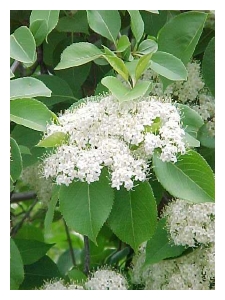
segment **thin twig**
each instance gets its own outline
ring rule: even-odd
[[[25,220],[29,217],[31,212],[36,204],[37,204],[38,200],[38,198],[36,198],[32,204],[29,209],[25,214],[21,221],[12,228],[10,234],[11,237],[15,236],[15,235],[22,226]]]
[[[87,276],[90,270],[90,253],[89,240],[87,236],[84,236],[84,250],[85,254],[84,265],[84,272]]]
[[[68,227],[64,219],[63,220],[64,224],[67,237],[68,245],[69,243],[69,248],[71,256],[72,262],[74,267],[76,266],[76,262],[73,249],[72,242],[69,231]]]
[[[10,69],[11,69],[12,73],[14,74],[14,73],[21,63],[19,61],[15,60],[12,65]]]
[[[21,201],[31,200],[36,198],[37,196],[37,195],[34,191],[30,191],[28,192],[18,193],[14,193],[12,194],[10,199],[10,203],[17,203]]]

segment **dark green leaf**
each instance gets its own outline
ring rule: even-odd
[[[143,41],[142,41],[139,46],[137,52],[143,54],[155,53],[158,49],[158,45],[154,40],[148,39]]]
[[[32,64],[36,61],[37,57],[36,50],[36,45],[35,40],[30,30],[25,26],[22,26],[15,30],[15,31],[10,37],[10,57],[21,62],[26,63]]]
[[[151,60],[150,68],[160,75],[167,78],[171,80],[178,80],[176,81],[182,80],[186,80],[187,78],[187,71],[184,65],[181,60],[171,54],[164,52],[158,51],[152,55]]]
[[[39,228],[34,225],[30,224],[23,224],[23,225],[18,231],[16,234],[15,239],[25,239],[32,240],[30,239],[36,240],[42,242],[44,242],[44,237],[42,229]]]
[[[129,14],[130,14],[131,22],[131,29],[134,36],[136,40],[136,43],[138,43],[142,37],[144,32],[144,23],[141,16],[140,12],[137,10],[128,10]]]
[[[61,32],[76,32],[88,34],[88,27],[87,16],[86,12],[82,10],[78,10],[75,14],[71,16],[67,16],[60,18],[58,23],[56,29]]]
[[[205,28],[204,27],[203,32],[196,47],[194,52],[194,56],[196,56],[204,52],[210,41],[214,36],[215,38],[215,31],[211,29],[207,28]]]
[[[203,77],[205,82],[209,89],[213,96],[214,94],[215,96],[215,38],[212,38],[207,47],[204,54],[203,58],[202,67]]]
[[[23,262],[24,265],[28,265],[32,264],[37,261],[46,254],[46,252],[54,245],[52,244],[48,244],[35,240],[29,239],[14,239],[15,243],[17,246],[20,252]]]
[[[45,86],[45,84],[39,80],[35,78],[31,77],[23,77],[25,78],[21,78],[15,79],[10,81],[10,98],[11,100],[25,98],[30,98],[38,96],[42,96],[49,97],[51,96],[51,90]]]
[[[155,199],[150,185],[146,182],[144,182],[135,187],[135,190],[129,191],[122,187],[120,190],[115,192],[115,199],[113,207],[110,216],[108,220],[109,225],[113,232],[124,242],[128,244],[136,251],[141,243],[151,238],[154,232],[156,227],[157,217],[157,213]]]
[[[68,275],[69,279],[76,283],[84,283],[82,282],[86,281],[87,277],[83,272],[75,268],[71,269],[68,273]]]
[[[19,178],[22,171],[22,159],[20,150],[18,145],[16,141],[11,137],[10,140],[10,155],[11,153],[10,162],[10,176],[13,182],[14,182]]]
[[[31,24],[30,29],[33,35],[37,46],[41,45],[46,37],[48,32],[48,26],[46,20],[38,20],[40,19],[36,20]]]
[[[22,259],[19,251],[15,243],[11,238],[10,241],[10,290],[17,290],[22,282],[23,282],[24,276],[24,272]]]
[[[59,279],[60,277],[61,279],[61,274],[60,274],[57,266],[48,256],[44,256],[38,261],[33,264],[29,265],[26,265],[24,269],[25,273],[25,278],[21,286],[20,285],[20,289],[25,290],[37,289],[43,285],[45,281],[49,281],[54,279],[55,278]]]
[[[121,25],[121,21],[119,13],[117,10],[87,10],[87,16],[90,28],[94,31],[110,40],[111,41],[116,45],[116,39],[120,29]]]
[[[156,263],[166,258],[170,258],[179,256],[180,255],[184,252],[185,248],[184,246],[180,246],[172,245],[170,240],[169,239],[166,228],[166,219],[161,219],[158,223],[156,230],[154,234],[151,239],[147,242],[146,251],[146,258],[144,266],[148,266],[148,265]]]
[[[56,132],[50,135],[51,136],[46,137],[42,140],[35,146],[39,147],[43,147],[46,148],[50,147],[54,147],[58,146],[63,143],[66,140],[67,136],[68,135],[62,132]]]
[[[85,42],[81,42],[79,43],[75,43],[67,47],[63,52],[61,56],[61,60],[59,64],[56,66],[55,70],[65,69],[68,68],[85,64],[98,58],[102,55],[102,51],[99,49],[94,45],[90,43]]]
[[[150,35],[153,36],[157,36],[157,35],[159,31],[167,21],[168,17],[168,11],[164,10],[161,10],[160,9],[159,14],[153,14],[147,11],[141,11],[141,15],[143,19],[144,23],[144,28],[145,33]]]
[[[68,249],[60,255],[57,261],[57,266],[59,270],[62,275],[67,275],[69,272],[74,266],[73,262],[71,258],[71,253],[70,249]],[[76,265],[81,265],[83,258],[83,250],[79,249],[73,249],[74,257],[75,255]]]
[[[10,117],[11,121],[38,131],[45,131],[46,129],[47,123],[51,123],[52,119],[56,120],[57,119],[56,115],[52,112],[42,103],[34,99],[16,99],[18,100],[11,101],[10,104]]]
[[[60,206],[60,210],[68,226],[76,231],[81,234],[86,235],[94,242],[96,243],[96,238],[100,229],[106,220],[111,210],[113,202],[114,195],[113,190],[110,186],[105,172],[102,171],[99,181],[94,182],[90,184],[86,182],[74,182],[68,186],[61,186],[59,194]]]
[[[167,52],[172,54],[178,58],[180,58],[185,65],[188,63],[193,54],[200,37],[207,17],[207,13],[190,11],[178,15],[173,18],[167,23],[163,26],[158,35],[158,42],[159,50]]]
[[[41,132],[35,131],[24,126],[16,125],[11,133],[11,136],[17,141],[19,145],[23,145],[28,147],[30,149],[36,145],[40,140],[42,136]]]
[[[209,202],[213,202],[215,198],[215,182],[214,175],[211,169],[207,163],[202,156],[193,150],[189,150],[188,153],[179,157],[177,163],[166,162],[162,162],[159,158],[157,152],[153,156],[153,161],[154,171],[158,179],[163,186],[172,196],[189,201],[194,203]]]

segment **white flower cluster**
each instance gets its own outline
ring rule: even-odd
[[[199,244],[207,244],[215,242],[215,204],[210,202],[196,204],[190,203],[184,200],[176,199],[175,201],[171,201],[166,207],[163,213],[163,217],[166,217],[167,221],[167,229],[174,244],[179,245],[194,247]]]
[[[42,285],[41,290],[83,290],[84,288],[82,286],[73,284],[68,284],[66,285],[61,279],[53,281],[55,280],[49,282],[45,282],[43,286]]]
[[[153,264],[143,268],[145,257],[145,251],[143,251],[135,257],[133,264],[134,264],[132,272],[132,282],[135,284],[143,284],[146,290],[208,290],[214,288],[213,284],[215,277],[215,251],[214,242],[207,247],[195,249],[190,253],[175,259],[163,260],[158,263]]]
[[[42,203],[47,205],[51,197],[52,193],[52,187],[53,189],[52,181],[49,179],[44,178],[41,174],[41,167],[39,163],[26,167],[23,171],[21,177],[25,184],[29,185],[36,193],[38,198]]]
[[[46,178],[53,177],[58,185],[63,184],[68,185],[74,180],[85,181],[89,183],[99,180],[102,168],[107,167],[109,171],[111,179],[111,186],[119,189],[123,185],[128,190],[132,189],[135,181],[145,181],[148,174],[148,162],[156,148],[161,151],[160,157],[162,161],[177,162],[177,154],[185,154],[184,132],[180,124],[180,116],[175,106],[170,103],[160,101],[155,97],[149,97],[134,101],[125,102],[121,103],[112,96],[101,97],[94,101],[90,100],[76,107],[72,110],[69,110],[59,117],[59,125],[53,124],[47,126],[47,137],[56,132],[62,132],[68,135],[68,141],[62,145],[58,147],[54,153],[44,159],[44,175]]]
[[[126,290],[128,289],[128,285],[127,281],[124,276],[119,273],[115,271],[105,269],[101,269],[94,272],[92,276],[85,284],[85,288],[88,290]]]

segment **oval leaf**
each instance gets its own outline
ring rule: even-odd
[[[140,40],[144,32],[144,23],[141,16],[140,12],[137,10],[128,10],[129,14],[130,14],[131,22],[131,29],[136,40],[136,42],[137,44]]]
[[[187,12],[179,14],[166,23],[159,32],[158,37],[158,42],[159,50],[167,52],[172,54],[178,58],[180,58],[185,65],[188,63],[193,53],[201,35],[207,16],[206,13],[199,12],[195,12],[191,11],[192,12]]]
[[[119,189],[121,190],[115,192],[115,199],[111,214],[108,220],[109,225],[113,232],[123,241],[128,244],[136,251],[141,243],[151,238],[154,233],[156,227],[157,219],[157,212],[155,199],[151,188],[150,183],[144,182],[135,187],[135,190],[131,191],[128,191],[124,188]]]
[[[171,80],[186,80],[187,78],[187,71],[184,65],[181,60],[174,56],[168,53],[159,51],[152,55],[151,61],[150,68],[160,75],[167,78]]]
[[[215,38],[212,38],[207,47],[204,54],[203,59],[202,65],[202,69],[204,80],[209,89],[213,96],[214,95],[215,97]]]
[[[35,39],[36,45],[37,46],[41,45],[44,40],[46,37],[48,32],[48,28],[46,20],[36,20],[30,25],[30,29]]]
[[[35,40],[30,30],[30,29],[25,26],[22,26],[15,30],[15,31],[10,37],[10,57],[21,62],[26,63],[32,64],[36,61],[37,57],[36,50],[36,45]]]
[[[111,41],[115,44],[117,43],[115,42],[121,26],[121,21],[119,12],[115,10],[87,10],[87,16],[90,28],[94,31],[110,40]]]
[[[13,182],[14,182],[19,178],[22,171],[22,159],[20,150],[18,145],[16,141],[11,137],[10,138],[10,175]]]
[[[52,121],[52,119],[57,120],[57,119],[56,115],[52,112],[42,103],[34,99],[16,99],[18,100],[11,101],[10,104],[10,120],[16,123],[35,130],[40,131],[45,131],[46,129],[46,125]]]
[[[85,11],[79,10],[73,15],[71,16],[65,16],[59,19],[56,29],[61,32],[76,32],[88,34],[88,28],[87,15]]]
[[[128,37],[126,35],[122,35],[119,39],[117,43],[116,52],[123,52],[130,46],[130,42]]]
[[[10,241],[10,290],[17,290],[22,282],[23,282],[24,276],[24,272],[22,259],[19,251],[15,243],[11,238]]]
[[[62,132],[56,132],[51,135],[45,138],[39,142],[36,146],[38,147],[42,147],[46,148],[51,147],[55,147],[60,145],[66,140],[67,136],[68,135]]]
[[[63,52],[61,56],[61,60],[59,64],[56,66],[55,70],[65,69],[68,68],[85,64],[98,58],[102,55],[102,51],[100,50],[94,45],[90,43],[85,42],[81,42],[79,43],[75,43],[67,47]]]
[[[201,155],[191,149],[187,154],[180,156],[180,157],[177,163],[166,162],[162,162],[159,158],[156,152],[153,156],[153,161],[154,171],[158,179],[162,185],[172,196],[189,201],[194,203],[209,202],[213,202],[215,198],[215,182],[214,175],[211,169],[207,163]]]
[[[68,186],[61,186],[59,194],[60,206],[60,210],[68,226],[76,231],[81,234],[86,235],[96,244],[96,238],[100,230],[107,218],[111,210],[113,202],[114,195],[113,190],[110,186],[107,178],[105,172],[102,171],[99,181],[89,184],[86,182],[74,182]]]
[[[136,52],[143,54],[155,53],[158,49],[158,45],[154,40],[148,39],[140,43],[139,48],[138,46],[138,51]]]
[[[119,57],[111,55],[103,55],[103,56],[113,68],[116,72],[122,76],[127,82],[128,79],[128,71],[124,63]]]
[[[43,20],[46,22],[47,26],[47,35],[55,28],[58,22],[59,16],[59,10],[34,10],[31,12],[30,19],[30,25],[32,26],[35,21],[39,20]]]
[[[136,80],[138,80],[146,69],[149,67],[149,62],[152,55],[151,53],[149,54],[143,55],[138,61],[138,63],[135,70],[135,76]]]
[[[209,131],[206,124],[205,124],[199,129],[197,137],[199,140],[202,146],[204,146],[208,148],[215,148],[215,136],[212,136]]]
[[[34,97],[39,96],[51,97],[51,90],[48,88],[46,86],[43,82],[35,78],[31,77],[23,77],[25,78],[21,78],[15,79],[10,81],[10,100],[25,98],[30,98]]]

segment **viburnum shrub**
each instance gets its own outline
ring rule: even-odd
[[[11,11],[10,58],[10,119],[11,123],[10,150],[10,202],[11,206],[10,273],[10,289],[15,290],[172,290],[209,290],[215,288],[215,118],[215,11],[121,10],[34,10],[30,11]]]

